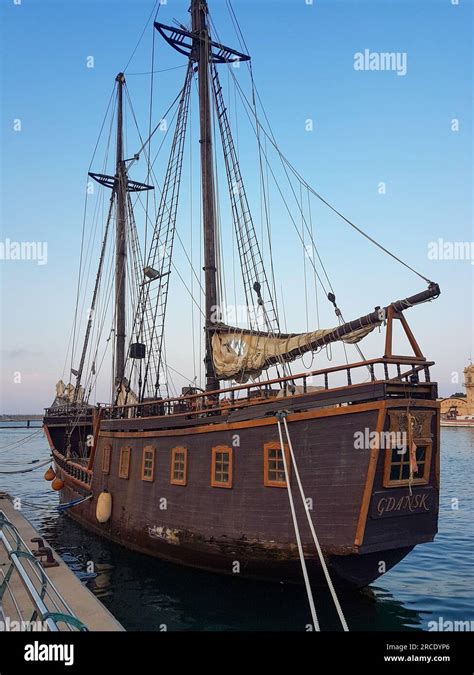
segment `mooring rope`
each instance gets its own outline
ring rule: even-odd
[[[42,467],[46,465],[51,463],[51,459],[48,459],[40,463],[36,463],[32,466],[29,468],[18,469],[14,470],[10,470],[4,471],[5,470],[0,470],[0,474],[20,474],[30,472]]]
[[[60,511],[63,511],[86,501],[92,498],[93,494],[92,493],[86,496],[72,501],[67,503],[63,503],[59,504],[56,508]]]
[[[344,615],[327,567],[312,520],[304,491],[302,485],[296,461],[290,436],[286,418],[286,412],[281,412],[280,415],[283,420],[284,425],[289,447],[291,459],[293,464],[300,493],[305,510],[308,522],[326,580],[340,621],[344,631],[349,632],[348,625]],[[284,455],[283,446],[282,447],[282,455]],[[280,420],[278,422],[280,426]]]
[[[4,467],[7,466],[15,466],[22,465],[20,466],[29,465],[35,464],[43,460],[41,458],[37,458],[26,462],[27,461],[19,461],[11,460],[13,461],[6,460],[2,460],[0,464],[0,466]]]
[[[320,629],[309,579],[300,536],[294,505],[293,499],[290,487],[289,476],[284,447],[280,420],[278,415],[282,413],[277,413],[277,421],[284,468],[291,513],[294,527],[302,570],[309,604],[314,627],[316,631],[320,631]]]
[[[7,444],[0,447],[0,452],[12,448],[16,448],[26,443],[33,438],[38,436],[42,433],[44,429],[40,428],[33,433],[11,442]],[[15,427],[11,427],[7,429],[15,429]]]
[[[20,498],[21,500],[21,504],[27,506],[31,508],[47,510],[54,510],[63,511],[86,501],[92,498],[94,494],[90,494],[81,498],[73,500],[71,502],[54,505],[44,505],[31,502]]]

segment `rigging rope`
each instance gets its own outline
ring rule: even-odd
[[[127,72],[127,77],[133,76],[146,75],[150,75],[160,73],[167,72],[180,69],[187,67],[187,63],[185,64],[168,68],[141,72],[132,72],[134,73]]]
[[[149,183],[152,169],[151,160],[151,138],[150,136],[152,128],[153,95],[154,87],[154,69],[155,47],[155,31],[153,28],[152,33],[151,71],[150,82],[150,100],[149,109],[148,132],[149,137],[148,150],[146,154],[147,162],[147,175],[146,182]],[[146,212],[144,238],[144,259],[147,260],[147,245],[149,202],[149,192],[147,189],[146,194]],[[132,108],[133,117],[135,116]]]
[[[65,374],[66,364],[68,359],[69,345],[71,348],[71,356],[70,369],[72,370],[76,344],[76,334],[78,329],[77,322],[80,294],[82,283],[82,278],[81,273],[83,261],[85,232],[86,225],[88,198],[88,190],[86,190],[86,195],[84,203],[81,239],[78,276],[76,295],[76,299],[73,323],[63,369],[63,378]],[[115,106],[115,82],[112,90],[99,132],[87,173],[89,173],[91,169],[108,115],[110,107],[113,101]],[[111,120],[111,125],[109,131],[109,142],[112,125],[113,114]],[[107,147],[107,155],[108,153],[108,145]]]
[[[133,58],[142,40],[148,26],[153,16],[153,21],[156,21],[161,5],[161,0],[157,0],[154,4],[152,9],[143,29],[138,41],[123,71],[125,73]]]
[[[231,64],[227,63],[230,72],[243,99],[254,116],[257,127],[261,129],[263,133],[273,146],[277,152],[282,162],[284,162],[297,179],[302,184],[316,197],[342,219],[359,233],[383,251],[429,284],[433,282],[398,257],[356,225],[340,212],[314,189],[306,181],[281,151],[276,141],[267,115],[260,96],[254,82],[251,61],[246,61],[252,82],[252,88],[256,93],[266,121],[271,134],[267,132],[261,123],[256,112],[252,109],[252,105],[239,84],[235,75],[232,71]],[[226,0],[228,8],[238,36],[246,51],[249,52],[241,29],[236,15],[230,0]]]
[[[256,136],[260,154],[261,152],[261,144],[259,130],[261,129],[266,139],[268,139],[278,153],[290,187],[301,214],[303,222],[309,234],[312,245],[333,295],[334,291],[331,282],[314,241],[312,230],[307,225],[302,208],[299,204],[296,194],[287,171],[287,166],[300,183],[300,190],[304,185],[309,193],[313,194],[353,227],[376,245],[408,268],[429,283],[430,281],[381,245],[350,221],[319,195],[303,178],[283,154],[278,146],[254,80],[251,61],[246,61],[249,70],[252,86],[252,104],[248,99],[238,82],[236,76],[232,71],[231,64],[226,63],[234,81],[234,86],[238,89],[242,100],[250,110],[255,120],[255,129],[251,121],[251,126]],[[264,152],[265,161],[275,183],[295,229],[304,247],[304,239],[301,235],[269,161],[266,152]],[[227,0],[227,5],[242,48],[248,53],[248,49],[230,0]],[[258,118],[255,98],[256,93],[270,131],[269,135]],[[312,256],[310,260],[315,274],[327,296],[329,296],[316,269]],[[334,303],[339,322],[343,319],[342,313]],[[361,358],[366,360],[360,347],[356,343],[355,347]],[[210,20],[219,40],[218,32],[211,19]],[[347,362],[347,350],[343,344],[345,357]]]
[[[107,312],[113,290],[112,259],[110,255],[108,266],[108,279],[106,297],[103,308],[102,320],[98,322],[94,321],[94,326],[97,340],[93,362],[96,364],[100,340],[107,316]],[[84,281],[84,277],[81,273],[83,266],[85,235],[85,220],[87,208],[87,194],[84,212],[83,232],[82,241],[80,266],[75,313],[75,317],[72,334],[73,348],[71,351],[71,369],[73,366],[73,360],[76,341],[77,323],[77,319],[79,307],[79,297],[81,286],[88,285]],[[91,250],[97,228],[97,217],[99,200],[97,200],[94,219],[95,225],[89,236],[86,257],[89,257],[89,251]],[[85,385],[85,390],[90,393],[97,382],[100,368],[94,373],[89,373]],[[91,168],[110,107],[111,101],[114,100],[114,110],[116,103],[116,96],[113,100],[113,94],[115,90],[115,84],[101,128],[99,136],[89,168]],[[108,138],[106,157],[104,161],[104,172],[105,174],[113,122],[113,116],[112,114]],[[128,91],[125,87],[128,102],[137,128],[138,126]],[[162,118],[163,119],[173,107],[177,99],[176,98]],[[164,137],[156,156],[151,165],[153,166],[165,139]],[[106,356],[107,348],[107,343],[100,364],[101,366]],[[88,278],[90,271],[91,262],[89,262],[87,277]],[[82,303],[82,310],[84,309],[85,299],[85,294]],[[88,357],[88,364],[90,363],[92,352]],[[141,145],[146,147],[146,142]]]
[[[257,116],[252,110],[252,106],[233,73],[232,73],[238,89],[252,115],[254,116],[255,122],[272,145],[278,154],[281,160],[293,174],[299,182],[303,184],[312,194],[360,234],[402,265],[411,271],[429,284],[432,283],[430,280],[381,244],[340,212],[308,183],[286,157],[280,149],[274,138],[273,133],[268,133],[263,126]],[[268,118],[257,90],[257,96],[269,128],[271,132],[271,129]]]

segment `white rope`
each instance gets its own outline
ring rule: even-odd
[[[296,515],[290,486],[288,470],[284,448],[281,427],[281,423],[279,418],[277,418],[278,429],[286,481],[288,494],[293,522],[298,548],[301,565],[307,593],[313,624],[316,631],[320,631],[320,629],[315,607],[311,588],[306,567]]]
[[[300,478],[298,470],[286,419],[286,415],[282,415],[287,439],[298,485],[310,528],[317,551],[324,574],[335,606],[342,626],[345,632],[349,631],[348,625],[345,618],[332,582],[320,545],[313,523]],[[284,454],[282,445],[282,454]]]

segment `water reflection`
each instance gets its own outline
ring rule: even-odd
[[[46,514],[38,520],[39,529],[68,564],[128,630],[201,630],[302,631],[311,622],[304,587],[272,584],[218,576],[177,566],[133,552],[88,533],[64,515]],[[405,606],[381,585],[360,592],[344,593],[340,598],[349,626],[359,630],[415,630],[423,627],[420,612]],[[340,628],[327,591],[323,589],[314,589],[320,623],[325,630],[336,630]],[[94,574],[87,570],[91,560],[94,564]]]

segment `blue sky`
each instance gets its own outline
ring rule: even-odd
[[[252,57],[256,83],[280,147],[311,184],[349,218],[442,287],[442,296],[435,302],[407,312],[407,317],[426,355],[437,363],[434,373],[444,395],[460,389],[451,373],[460,373],[473,353],[472,283],[474,266],[470,260],[428,260],[428,244],[441,238],[449,242],[472,241],[472,3],[466,0],[453,5],[451,0],[317,0],[309,5],[303,0],[234,0],[233,4]],[[52,401],[55,382],[61,377],[73,313],[84,200],[85,178],[116,73],[125,67],[155,2],[147,0],[22,0],[20,5],[4,0],[1,10],[2,38],[1,125],[1,240],[48,242],[48,263],[0,260],[2,291],[1,362],[2,412],[37,412]],[[317,242],[346,318],[354,318],[378,306],[425,289],[424,282],[372,247],[329,212],[314,203],[314,218]],[[287,329],[305,330],[301,247],[283,206],[276,201],[272,214],[277,284],[284,294]],[[193,369],[189,340],[191,305],[178,283],[171,290],[168,357],[171,365],[188,375]],[[138,74],[150,70],[152,31],[148,28],[125,74],[142,132],[147,128],[149,77]],[[255,145],[245,118],[238,125],[239,150],[256,224],[260,228]],[[406,53],[408,71],[402,77],[393,71],[355,71],[353,54],[365,51]],[[156,74],[154,105],[157,119],[182,86],[183,68]],[[208,3],[221,40],[239,47],[224,0]],[[177,222],[184,241],[193,242],[196,257],[199,217],[194,199],[196,223],[193,236],[189,231],[189,195],[183,185],[183,209]],[[183,65],[183,58],[155,37],[155,69],[163,70]],[[187,22],[187,1],[170,0],[160,8],[159,20]],[[381,355],[383,347],[382,335],[368,338],[366,355]],[[334,325],[334,313],[320,297],[322,325]],[[244,66],[235,74],[248,93],[248,74]],[[139,141],[131,130],[127,150],[133,155]],[[143,180],[146,166],[138,164],[132,178]],[[323,353],[312,367],[329,364]],[[459,131],[452,131],[452,119],[459,120]],[[14,120],[21,120],[21,131],[14,131]],[[386,194],[379,194],[379,183],[386,183]],[[222,230],[231,226],[223,213]],[[307,121],[313,121],[313,131],[306,131]],[[85,67],[91,55],[95,67]]]

